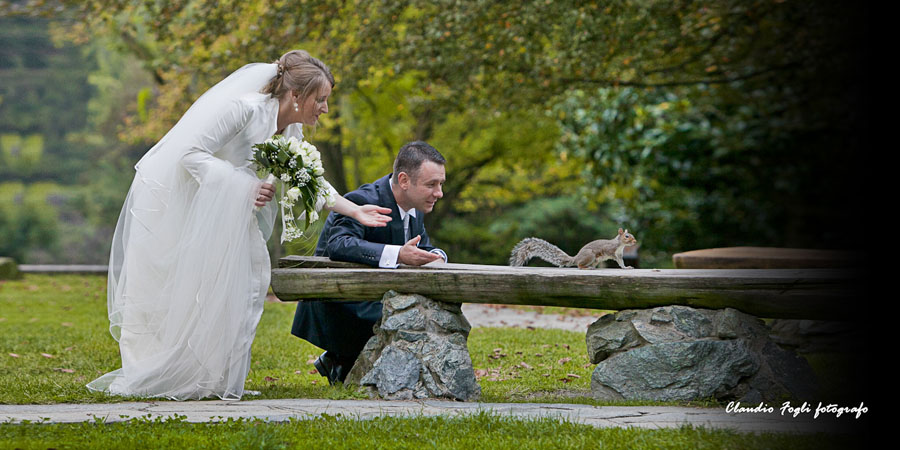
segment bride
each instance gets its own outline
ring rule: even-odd
[[[327,66],[304,51],[295,49],[271,64],[256,63],[242,67],[202,95],[168,133],[135,164],[136,174],[127,196],[113,237],[108,280],[108,310],[111,334],[119,343],[122,367],[87,384],[88,389],[116,395],[169,398],[179,400],[215,397],[227,400],[241,399],[250,365],[250,351],[270,281],[270,263],[266,245],[275,220],[274,186],[259,180],[250,164],[251,146],[277,134],[302,138],[302,124],[315,125],[320,115],[328,112],[327,101],[335,82]],[[372,205],[359,206],[335,194],[336,204],[330,208],[370,226],[385,226],[390,210]]]

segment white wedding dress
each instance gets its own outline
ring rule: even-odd
[[[135,176],[116,227],[110,259],[108,290],[108,308],[111,334],[119,341],[122,367],[89,383],[87,388],[116,395],[169,398],[178,400],[206,398],[241,399],[250,365],[250,350],[262,312],[270,278],[270,261],[265,243],[272,231],[276,208],[274,200],[256,212],[253,203],[261,183],[250,165],[251,147],[276,133],[278,100],[258,91],[277,73],[275,64],[250,64],[232,74],[202,96],[163,139],[137,163]],[[301,125],[292,123],[282,134],[302,138]]]

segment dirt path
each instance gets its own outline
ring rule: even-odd
[[[554,328],[574,331],[585,332],[590,324],[597,320],[604,313],[600,311],[592,313],[581,310],[573,314],[545,314],[522,308],[503,305],[463,304],[462,309],[465,316],[473,327]]]

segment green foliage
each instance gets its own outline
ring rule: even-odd
[[[85,106],[91,94],[91,88],[84,82],[91,67],[72,44],[56,46],[47,29],[47,20],[21,17],[4,17],[0,16],[0,118],[0,135],[4,135],[0,158],[0,181],[19,180],[26,181],[51,180],[67,183],[73,182],[89,163],[84,156],[84,148],[67,142],[67,134],[86,126]]]
[[[58,237],[56,226],[56,210],[49,202],[53,198],[58,198],[58,186],[50,184],[37,184],[26,187],[21,183],[1,183],[0,188],[0,254],[14,258],[18,262],[28,261],[31,252],[52,252],[56,246]]]
[[[16,171],[24,175],[29,175],[39,167],[44,148],[44,140],[42,135],[38,134],[29,135],[24,137],[17,134],[2,134],[0,137],[0,160],[7,169]]]
[[[397,150],[414,135],[417,122],[416,111],[427,96],[422,90],[422,74],[412,71],[396,75],[391,68],[381,69],[371,68],[370,78],[360,81],[358,88],[341,97],[337,112],[342,129],[350,132],[340,133],[341,145],[348,170],[347,186],[356,186],[373,181],[390,172]],[[324,122],[324,135],[330,134],[329,121]],[[317,129],[316,140],[320,136]]]
[[[447,194],[430,216],[428,226],[441,245],[462,246],[440,228],[463,221],[483,237],[485,224],[537,198],[580,194],[587,208],[616,211],[616,221],[624,222],[643,239],[641,251],[659,254],[702,247],[742,245],[839,246],[853,219],[864,213],[855,187],[832,182],[862,167],[863,158],[844,158],[845,152],[865,149],[862,95],[861,8],[841,2],[773,2],[766,0],[528,2],[511,7],[499,2],[406,0],[281,2],[201,2],[179,3],[62,0],[57,10],[48,2],[2,4],[0,14],[53,14],[68,20],[55,34],[79,42],[95,41],[130,64],[96,64],[111,78],[91,77],[96,86],[112,86],[93,95],[97,105],[116,105],[127,126],[101,132],[105,138],[117,133],[128,142],[155,142],[203,90],[248,61],[270,61],[292,48],[305,48],[331,66],[338,80],[331,111],[310,139],[320,148],[330,180],[343,192],[389,171],[392,153],[406,140],[427,139],[449,158]],[[111,83],[123,76],[116,68],[141,66],[153,83]],[[482,254],[474,245],[463,256],[473,262],[496,260],[500,247],[514,244],[512,239]],[[0,92],[0,109],[22,102],[20,90]],[[13,43],[13,61],[24,61],[20,45]],[[57,151],[47,136],[45,159]],[[22,136],[33,132],[20,127],[12,131]],[[6,18],[17,25],[32,19]],[[103,116],[97,107],[90,116]]]
[[[26,185],[19,182],[0,183],[0,254],[13,257],[20,263],[41,264],[89,264],[104,263],[108,258],[112,233],[126,193],[120,186],[127,185],[131,175],[127,172],[101,161],[99,167],[109,169],[98,173],[98,178],[88,185],[80,186],[64,186],[53,183],[35,183]]]
[[[142,85],[146,103],[149,78],[132,58],[106,49],[104,40],[94,41],[91,45],[75,47],[59,37],[60,31],[47,20],[1,17],[0,39],[5,65],[0,66],[0,78],[5,79],[1,91],[5,100],[0,106],[0,176],[5,184],[14,179],[18,195],[5,195],[0,220],[0,253],[14,255],[23,263],[101,263],[107,260],[112,231],[133,173],[131,167],[147,146],[120,143],[118,134],[126,128]],[[52,180],[52,190],[46,187],[41,180]]]

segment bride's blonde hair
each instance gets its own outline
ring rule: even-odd
[[[329,68],[321,61],[311,56],[305,50],[293,50],[286,53],[274,63],[278,65],[277,75],[260,92],[279,98],[289,91],[296,91],[301,94],[301,98],[305,99],[316,93],[328,82],[333,89],[335,83],[334,78]]]

